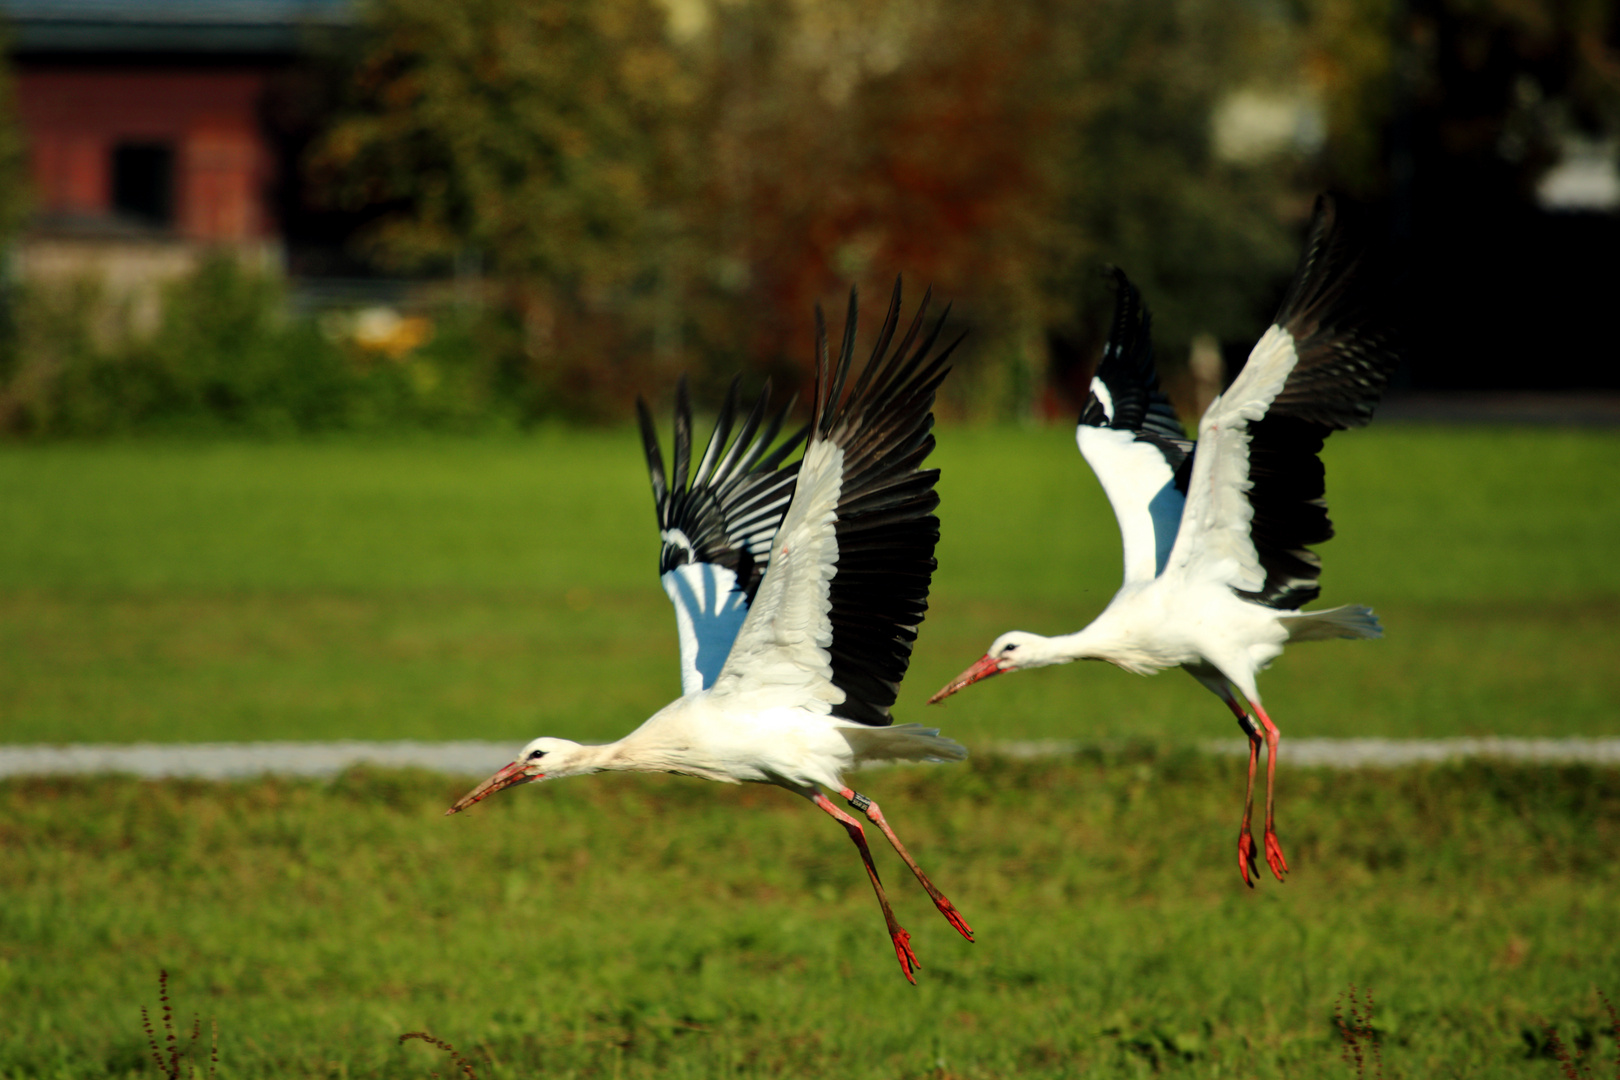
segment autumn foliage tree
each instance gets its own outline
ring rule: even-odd
[[[1083,320],[1083,297],[1100,298],[1104,262],[1123,262],[1154,295],[1172,364],[1194,332],[1241,333],[1254,326],[1291,256],[1290,223],[1308,208],[1292,166],[1230,164],[1210,151],[1209,116],[1223,94],[1250,81],[1298,82],[1298,21],[1231,0],[1148,6],[1129,0],[1040,0],[1011,6],[968,0],[758,0],[656,4],[651,0],[379,0],[372,9],[352,107],[317,155],[322,177],[350,204],[384,211],[369,240],[378,254],[403,265],[479,266],[512,326],[516,370],[537,392],[610,412],[638,385],[663,385],[677,368],[712,379],[750,365],[801,379],[809,356],[811,305],[840,301],[850,283],[881,292],[902,272],[915,295],[931,284],[975,333],[945,406],[984,413],[1022,412],[1044,372],[1049,328]]]
[[[666,180],[676,170],[673,121],[683,91],[683,65],[667,38],[664,13],[646,0],[381,0],[368,9],[364,56],[353,78],[352,103],[315,152],[314,174],[345,208],[384,211],[361,240],[385,266],[477,274],[496,285],[495,305],[512,320],[512,361],[538,394],[560,395],[589,409],[622,393],[620,361],[639,343],[632,293],[660,263],[658,212],[673,201]]]

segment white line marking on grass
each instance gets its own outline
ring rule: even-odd
[[[1489,758],[1548,764],[1572,764],[1620,765],[1620,738],[1532,738],[1488,737],[1429,740],[1409,740],[1366,738],[1348,739],[1284,739],[1280,745],[1279,762],[1300,766],[1322,766],[1338,768],[1386,767],[1472,758]],[[1206,744],[1207,749],[1220,754],[1248,755],[1248,740],[1239,739]]]
[[[356,765],[420,768],[448,774],[475,776],[489,774],[511,761],[521,744],[471,740],[447,742],[257,742],[245,743],[24,745],[0,746],[0,777],[117,773],[149,778],[231,779],[267,775],[328,777]],[[1479,758],[1555,764],[1579,763],[1620,766],[1620,738],[1523,739],[1490,737],[1431,740],[1358,739],[1283,739],[1279,761],[1291,765],[1342,768],[1388,767]],[[1026,759],[1070,755],[1091,745],[1079,741],[1039,740],[999,742],[979,752]],[[1201,744],[1207,752],[1239,756],[1247,753],[1247,742],[1239,739]]]
[[[1316,766],[1338,768],[1377,768],[1481,758],[1550,764],[1620,765],[1620,738],[1525,738],[1499,737],[1435,739],[1323,738],[1283,738],[1279,751],[1279,762],[1296,766]],[[990,751],[1014,758],[1029,759],[1076,753],[1093,744],[1070,740],[1008,741],[994,745]],[[1207,752],[1227,756],[1247,756],[1247,739],[1206,741],[1199,745]]]
[[[0,747],[0,776],[120,773],[149,778],[179,777],[220,780],[264,775],[331,776],[357,764],[421,768],[445,773],[475,775],[491,773],[511,761],[522,744],[477,741],[411,742],[338,741],[334,742],[265,742],[166,744],[91,744]]]

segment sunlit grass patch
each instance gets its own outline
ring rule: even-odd
[[[963,943],[889,857],[879,860],[924,966],[916,989],[901,980],[860,867],[843,833],[790,794],[665,777],[610,776],[525,787],[451,820],[441,814],[465,784],[417,772],[353,771],[331,782],[145,783],[127,780],[38,780],[0,785],[0,931],[6,1011],[0,1018],[0,1075],[125,1076],[140,1067],[140,1014],[159,966],[170,970],[177,1002],[219,1023],[221,1076],[421,1076],[446,1064],[396,1040],[407,1031],[429,1030],[475,1062],[480,1077],[847,1076],[1136,1076],[1144,1067],[1178,1075],[1346,1077],[1332,1006],[1349,984],[1375,987],[1386,1074],[1550,1078],[1556,1065],[1524,1041],[1551,1021],[1571,1040],[1606,1020],[1593,990],[1619,985],[1620,772],[1478,764],[1357,774],[1290,768],[1280,778],[1279,826],[1295,872],[1288,884],[1243,888],[1234,861],[1242,763],[1146,745],[1035,763],[978,758],[962,766],[881,770],[859,778],[978,931],[978,945]]]
[[[0,695],[6,741],[528,737],[545,732],[585,739],[615,738],[677,693],[673,617],[655,577],[657,538],[634,432],[547,430],[531,438],[304,443],[64,445],[0,448]],[[1620,704],[1620,570],[1620,500],[1596,497],[1620,467],[1620,437],[1609,432],[1375,428],[1328,442],[1329,500],[1341,536],[1323,547],[1325,603],[1365,602],[1380,612],[1386,639],[1292,647],[1260,681],[1269,708],[1286,735],[1613,735]],[[942,540],[932,602],[898,708],[966,740],[1147,737],[1196,741],[1236,731],[1216,701],[1174,672],[1145,680],[1093,663],[997,679],[934,709],[921,703],[1007,628],[1056,633],[1079,628],[1105,606],[1120,578],[1117,527],[1066,428],[940,430]]]

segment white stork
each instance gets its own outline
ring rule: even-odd
[[[1264,856],[1280,882],[1288,867],[1274,829],[1274,776],[1279,732],[1262,707],[1254,678],[1290,641],[1381,637],[1374,613],[1361,605],[1302,612],[1319,594],[1320,559],[1307,548],[1334,535],[1323,498],[1325,474],[1318,454],[1331,431],[1367,424],[1397,359],[1388,328],[1378,316],[1360,245],[1333,201],[1319,198],[1303,255],[1276,317],[1229,388],[1212,402],[1202,418],[1194,447],[1157,382],[1149,335],[1149,318],[1134,287],[1116,270],[1118,297],[1112,329],[1078,425],[1078,448],[1096,474],[1117,516],[1124,547],[1124,583],[1106,609],[1087,628],[1054,638],[1014,630],[997,638],[984,656],[931,698],[933,703],[994,674],[1085,659],[1105,660],[1138,675],[1180,666],[1227,704],[1250,739],[1248,789],[1238,843],[1240,871],[1253,887],[1254,843],[1250,829],[1256,761],[1262,738],[1268,747]]]
[[[945,316],[924,334],[925,301],[892,354],[889,349],[899,322],[899,282],[871,358],[846,396],[857,324],[853,291],[837,364],[830,365],[824,324],[817,310],[818,367],[809,442],[794,476],[760,453],[768,440],[750,442],[752,421],[712,474],[707,466],[725,440],[717,434],[691,488],[686,488],[682,420],[678,420],[674,491],[662,490],[655,441],[648,455],[665,543],[662,565],[682,628],[683,682],[689,691],[619,741],[597,746],[544,736],[526,745],[517,759],[471,791],[447,812],[455,813],[504,788],[528,782],[606,771],[666,771],[730,783],[773,783],[803,796],[842,824],[861,854],[905,977],[914,983],[915,955],[886,898],[860,823],[835,805],[822,789],[834,791],[882,831],[954,928],[972,942],[972,929],[908,854],[875,802],[846,785],[843,773],[868,761],[961,761],[964,748],[920,724],[893,725],[890,713],[926,608],[938,534],[936,471],[918,468],[933,447],[931,402],[959,338],[933,356]],[[753,550],[748,538],[787,486],[792,496],[767,552]],[[722,663],[711,679],[706,655],[739,602],[748,606]],[[711,592],[693,604],[685,593],[729,584],[743,589],[739,601]],[[738,561],[746,551],[756,566],[769,554],[750,604],[746,593],[753,571]]]

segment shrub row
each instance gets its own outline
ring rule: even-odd
[[[4,341],[0,351],[0,432],[16,437],[98,436],[151,432],[239,432],[264,434],[402,428],[467,429],[518,424],[547,410],[548,402],[513,357],[510,334],[498,316],[473,306],[450,307],[412,320],[393,340],[367,341],[343,313],[297,314],[290,310],[284,281],[224,255],[205,259],[195,271],[165,287],[156,324],[141,330],[130,305],[112,302],[89,281],[19,286],[7,299]]]

